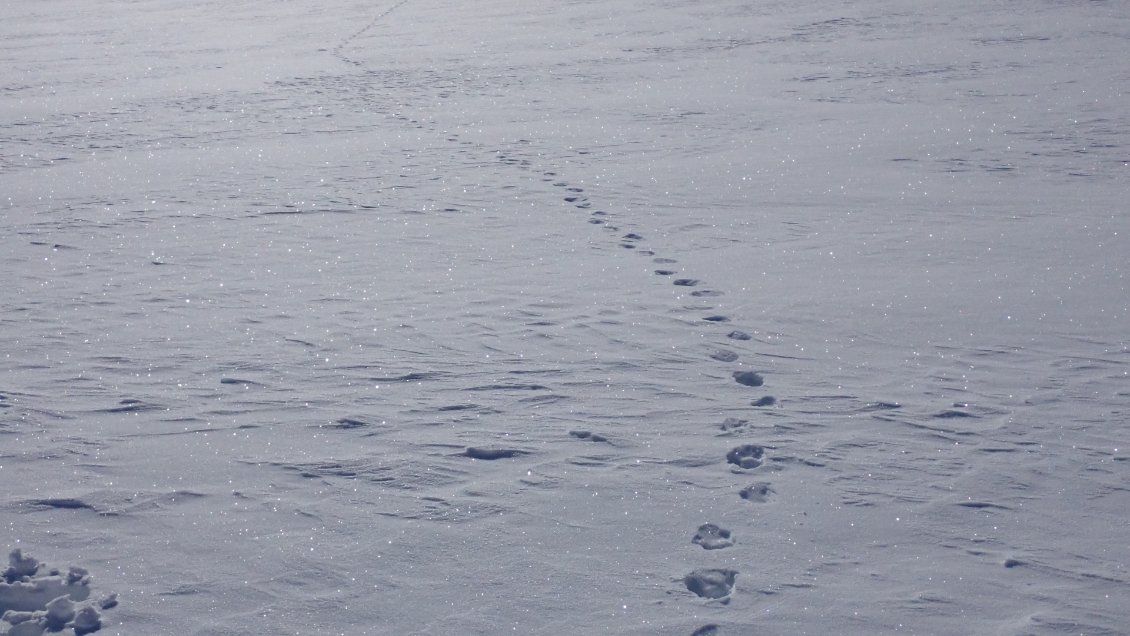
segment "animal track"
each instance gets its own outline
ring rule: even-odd
[[[573,437],[594,442],[608,442],[607,438],[601,435],[592,433],[586,430],[573,430],[568,433]]]
[[[713,599],[721,599],[729,596],[733,589],[738,572],[730,569],[699,569],[691,572],[684,577],[684,583],[688,590],[702,598]]]
[[[700,545],[707,550],[723,549],[732,546],[734,542],[731,538],[731,531],[712,523],[707,523],[700,526],[693,538],[691,542]]]
[[[463,454],[473,459],[488,460],[488,461],[516,457],[528,454],[527,452],[515,449],[505,448],[494,448],[468,447]]]
[[[682,582],[688,590],[703,599],[728,603],[733,592],[738,571],[730,569],[703,568],[694,570],[682,578]],[[618,246],[649,256],[657,267],[653,271],[654,275],[670,277],[673,286],[695,288],[703,284],[701,280],[689,277],[677,278],[678,270],[672,267],[678,260],[654,256],[654,251],[645,247],[643,234],[627,231],[618,237]],[[766,450],[763,446],[743,444],[732,448],[725,455],[735,474],[756,469],[764,464]],[[726,549],[734,545],[733,532],[714,523],[704,523],[698,527],[691,541],[706,550]],[[563,201],[583,210],[593,206],[588,197],[583,194],[584,188],[571,186],[553,171],[542,172],[544,180],[564,189]],[[501,447],[468,447],[463,454],[474,459],[495,460],[519,457],[530,453],[518,449]],[[775,492],[767,482],[754,482],[740,490],[741,499],[755,503],[766,503]],[[732,371],[733,382],[748,387],[764,386],[764,377],[755,371]],[[610,232],[620,231],[607,212],[599,209],[588,213],[588,223],[601,226]],[[736,434],[751,429],[748,419],[727,418],[720,424],[723,434]],[[709,353],[711,359],[724,363],[734,363],[740,358],[739,353],[725,348],[718,348]],[[575,439],[592,442],[609,442],[606,437],[587,430],[571,430],[567,433]],[[689,290],[690,297],[706,299],[724,296],[722,291],[706,288]],[[697,628],[691,636],[720,636],[721,628],[713,623]],[[767,407],[776,404],[775,397],[766,395],[749,402],[753,407]],[[749,341],[753,336],[741,330],[732,330],[726,335],[730,340]],[[703,321],[723,324],[732,321],[729,316],[716,314],[703,316]]]
[[[734,448],[729,451],[726,456],[727,462],[735,465],[744,470],[752,470],[762,465],[764,454],[764,448],[760,446],[750,444],[746,444]]]
[[[725,432],[732,432],[741,429],[748,428],[749,420],[729,417],[722,422],[720,426],[721,430]]]
[[[771,496],[775,492],[767,482],[757,482],[747,486],[740,491],[740,497],[744,500],[756,503],[764,503],[768,501]]]
[[[760,374],[750,371],[734,371],[733,376],[734,380],[739,384],[752,387],[758,387],[764,385],[764,379]]]

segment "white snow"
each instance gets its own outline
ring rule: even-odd
[[[1125,516],[1130,504],[1127,440],[1130,217],[1125,212],[1130,160],[1129,6],[1111,1],[980,2],[592,0],[551,3],[437,0],[202,3],[53,0],[0,6],[0,516],[14,560],[0,592],[8,633],[178,634],[877,634],[1119,634],[1128,623]],[[26,554],[72,567],[53,575]]]

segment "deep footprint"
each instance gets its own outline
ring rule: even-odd
[[[707,523],[700,526],[691,542],[700,545],[707,550],[723,549],[732,546],[734,542],[731,538],[731,531],[712,523]]]
[[[728,463],[733,464],[745,470],[752,470],[762,465],[764,454],[764,448],[760,446],[750,444],[746,444],[732,449],[727,453],[726,458]]]
[[[733,377],[736,382],[745,386],[756,387],[761,387],[764,383],[764,379],[760,374],[750,371],[733,371]]]
[[[721,599],[731,594],[738,572],[734,570],[724,569],[699,569],[692,572],[684,577],[684,583],[688,590],[702,598],[715,599]]]

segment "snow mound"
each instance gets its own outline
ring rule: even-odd
[[[98,631],[103,626],[99,609],[107,609],[117,604],[115,595],[108,596],[97,602],[89,601],[91,576],[83,567],[71,566],[65,574],[56,569],[48,569],[35,558],[23,555],[19,548],[9,554],[9,567],[0,574],[0,616],[0,634],[11,636],[36,636],[46,633],[81,636]]]

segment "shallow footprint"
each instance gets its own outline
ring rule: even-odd
[[[749,485],[740,491],[740,497],[744,500],[756,503],[766,503],[775,492],[768,482],[758,482]]]
[[[677,286],[684,286],[691,287],[696,286],[701,282],[696,279],[682,278],[684,279],[677,279],[673,281],[673,284]]]
[[[751,402],[751,405],[757,407],[763,407],[772,406],[776,404],[776,398],[772,396],[767,395],[757,400]]]
[[[747,428],[749,424],[748,420],[738,418],[728,417],[721,423],[720,427],[723,432],[730,432]]]
[[[691,291],[691,296],[698,297],[716,297],[724,295],[722,292],[714,290],[697,290],[692,292]]]
[[[700,526],[691,542],[700,545],[707,550],[723,549],[732,546],[734,542],[731,538],[731,531],[712,523],[707,523]]]
[[[751,335],[739,330],[734,330],[727,335],[728,338],[738,340],[742,340],[744,341],[753,339]]]
[[[468,457],[474,459],[491,461],[495,460],[522,456],[528,454],[527,452],[515,449],[505,448],[468,447],[463,454]]]
[[[701,598],[716,599],[721,599],[731,594],[738,572],[730,569],[700,569],[693,571],[684,577],[684,583],[689,591],[693,592]]]
[[[711,315],[713,316],[708,316],[703,319],[711,322],[721,323],[728,322],[731,320],[728,317],[720,315]]]
[[[739,358],[739,354],[733,351],[718,349],[710,355],[711,358],[722,362],[734,362]]]
[[[746,444],[734,448],[729,451],[726,456],[727,462],[735,465],[745,470],[752,470],[762,465],[764,454],[764,448],[760,446],[750,444]]]
[[[720,636],[722,632],[719,626],[715,624],[709,624],[695,630],[690,636]]]
[[[601,435],[592,433],[592,432],[585,430],[570,430],[569,435],[578,439],[587,440],[594,442],[608,442],[607,438]]]

